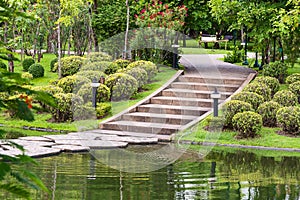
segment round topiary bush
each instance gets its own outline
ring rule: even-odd
[[[54,58],[50,63],[50,71],[53,72],[57,72],[57,67],[56,69],[55,65],[58,61],[58,58]]]
[[[82,76],[76,75],[72,75],[74,76],[67,76],[63,78],[58,81],[57,86],[61,87],[63,89],[64,93],[73,93],[71,92],[77,93],[79,89],[80,89],[82,85],[89,83],[90,85],[91,81],[87,78]]]
[[[138,88],[140,88],[147,83],[148,77],[147,72],[143,69],[139,67],[136,67],[134,68],[121,70],[125,73],[130,75],[136,79],[138,83]]]
[[[283,106],[293,106],[297,104],[298,100],[297,96],[292,92],[288,90],[280,90],[282,91],[278,91],[275,95],[274,94],[273,101],[277,102]]]
[[[98,81],[99,81],[101,77],[107,78],[106,77],[108,76],[103,72],[99,71],[95,71],[89,70],[87,71],[79,71],[76,75],[82,76],[87,78],[92,81],[94,80],[94,78]]]
[[[112,62],[106,61],[99,61],[101,62],[86,63],[82,66],[80,70],[83,71],[100,71],[104,72],[107,67],[108,69],[109,64],[110,66]]]
[[[73,119],[74,121],[85,120],[92,119],[96,119],[96,111],[94,107],[93,108],[91,103],[88,104],[86,104],[79,106],[77,106],[74,110]]]
[[[33,75],[32,74],[28,72],[25,72],[21,74],[21,76],[23,79],[32,80],[33,79]]]
[[[106,85],[102,84],[100,84],[100,85],[97,89],[96,102],[105,102],[110,100],[110,98],[111,94],[109,89]],[[88,83],[83,85],[82,85],[80,89],[78,90],[77,95],[81,96],[83,99],[85,104],[92,101],[92,88],[90,83]]]
[[[289,85],[289,90],[293,92],[297,97],[298,99],[298,103],[300,103],[300,81],[297,81]]]
[[[223,117],[219,116],[217,117],[207,117],[205,120],[206,125],[205,129],[209,131],[210,132],[221,132],[223,129],[224,125],[224,121],[225,119]]]
[[[34,64],[35,63],[34,59],[30,58],[25,58],[27,59],[24,59],[22,63],[23,71],[27,72],[30,66]]]
[[[276,114],[277,122],[279,127],[281,127],[284,132],[292,134],[299,134],[300,128],[300,107],[290,106],[288,107],[284,107],[279,109]]]
[[[112,107],[111,103],[107,102],[102,102],[104,103],[98,103],[96,107],[96,115],[98,119],[104,118],[106,116],[112,113],[111,112]]]
[[[225,104],[223,109],[224,115],[225,120],[224,125],[229,128],[232,128],[232,119],[234,115],[240,112],[248,111],[252,111],[253,110],[252,105],[246,102],[241,101],[237,100],[232,100],[226,103]]]
[[[284,80],[287,75],[287,72],[288,66],[284,63],[280,61],[275,61],[277,62],[274,62],[264,65],[263,71],[263,75],[266,76],[274,77],[278,79],[280,83],[284,83]]]
[[[270,102],[265,102],[258,107],[257,112],[259,114],[262,116],[263,124],[264,126],[271,127],[275,127],[277,125],[276,114],[279,108],[281,108],[281,105],[278,103],[274,101],[268,101]]]
[[[260,83],[262,83],[268,86],[271,90],[271,96],[272,96],[279,90],[280,84],[277,78],[272,77],[268,76],[260,76],[262,77],[258,77],[253,81]]]
[[[1,61],[0,62],[0,69],[3,69],[5,72],[7,69],[7,65]]]
[[[39,90],[42,91],[46,92],[52,95],[58,94],[59,93],[63,93],[63,89],[61,87],[54,85],[49,85],[45,86],[39,87]]]
[[[30,66],[28,70],[29,73],[32,74],[33,78],[43,77],[44,75],[44,67],[42,65],[38,64],[34,64]]]
[[[104,71],[105,73],[106,74],[108,75],[116,73],[120,68],[121,70],[121,67],[117,64],[112,62],[109,66],[108,65]]]
[[[269,101],[271,98],[271,89],[265,84],[257,82],[253,82],[249,84],[244,88],[243,92],[251,92],[256,93],[262,96],[263,96],[264,100],[265,101]]]
[[[106,84],[109,89],[110,89],[111,93],[111,100],[113,101],[124,100],[128,100],[136,91],[137,93],[138,85],[137,80],[133,77],[127,74],[123,73],[117,73],[110,75],[106,80]]]
[[[158,72],[157,66],[153,63],[149,61],[139,60],[140,61],[136,61],[131,63],[126,67],[129,69],[137,67],[139,67],[143,69],[147,72],[148,78],[147,82],[150,82],[155,76]]]
[[[295,82],[300,81],[300,73],[295,73],[291,75],[286,78],[286,82],[287,84],[291,84]]]
[[[62,77],[67,77],[65,76],[73,75],[78,72],[82,65],[83,65],[84,60],[85,59],[79,56],[69,56],[67,57],[63,57],[60,62],[61,64],[61,73]],[[58,67],[58,63],[56,63],[55,66],[56,69]]]
[[[236,130],[242,138],[247,138],[251,137],[251,138],[255,137],[262,127],[262,117],[258,114],[254,112],[250,111],[246,111],[244,112],[235,114],[232,120],[234,130]]]
[[[121,67],[119,68],[122,68],[123,69],[127,67],[131,62],[128,60],[122,59],[118,59],[113,62],[117,64]]]
[[[252,107],[256,110],[260,104],[261,104],[265,101],[264,100],[263,96],[260,95],[256,93],[252,92],[241,92],[237,94],[232,97],[232,100],[238,100],[246,102],[252,105]]]
[[[108,54],[103,52],[95,52],[88,54],[86,57],[86,62],[89,63],[104,61],[112,61],[112,57]]]

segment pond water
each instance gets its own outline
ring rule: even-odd
[[[120,172],[110,168],[99,162],[90,153],[62,154],[57,156],[38,159],[40,166],[31,169],[40,176],[50,190],[50,194],[42,194],[39,192],[35,194],[34,199],[54,199],[61,200],[70,199],[106,200],[151,199],[155,200],[172,199],[259,199],[286,199],[300,199],[300,157],[287,156],[267,157],[267,153],[257,154],[239,150],[233,151],[213,150],[203,159],[199,159],[197,152],[189,152],[185,154],[178,160],[174,163],[156,171],[145,173],[130,173]]]

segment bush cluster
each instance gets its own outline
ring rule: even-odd
[[[238,133],[239,131],[239,136],[243,137],[244,138],[255,137],[257,133],[261,130],[262,126],[262,117],[258,114],[254,112],[250,111],[244,111],[246,112],[242,112],[235,114],[232,120],[233,127]]]
[[[224,118],[219,116],[220,117],[207,117],[206,120],[207,126],[207,130],[211,132],[221,132],[223,130],[224,124],[225,119]]]
[[[277,62],[273,62],[266,65],[264,65],[263,71],[263,75],[265,76],[269,76],[274,77],[278,79],[280,83],[284,83],[284,79],[286,78],[287,74],[287,72],[288,66],[284,63],[280,61],[275,61]]]
[[[243,91],[246,92],[251,92],[256,93],[262,96],[263,96],[264,100],[265,101],[269,101],[271,98],[271,89],[265,84],[257,82],[255,82],[255,81],[251,83],[246,86]]]
[[[95,78],[98,82],[102,76],[103,77],[106,78],[107,76],[104,72],[98,71],[86,70],[88,71],[80,71],[75,75],[82,76],[89,79],[91,81],[93,81]]]
[[[129,69],[137,67],[139,67],[143,69],[147,72],[148,79],[147,82],[150,82],[158,72],[158,70],[157,66],[153,63],[149,61],[139,60],[140,61],[136,61],[131,63],[126,67]]]
[[[108,54],[103,52],[95,52],[88,54],[86,57],[86,61],[87,63],[91,63],[103,61],[112,61],[112,57]]]
[[[101,103],[97,103],[96,110],[96,115],[98,119],[104,118],[106,116],[110,114],[111,114],[111,112],[112,106],[110,102],[105,102]]]
[[[253,109],[255,109],[256,110],[260,104],[261,104],[265,101],[264,100],[263,96],[260,95],[256,93],[252,92],[241,92],[232,97],[232,100],[238,100],[246,102],[252,105]]]
[[[62,77],[67,77],[65,76],[73,75],[78,72],[81,67],[82,66],[84,62],[84,58],[79,56],[67,56],[69,57],[65,57],[61,58],[60,65],[61,63],[61,73]],[[58,63],[55,63],[55,71],[58,67]]]
[[[106,61],[98,61],[100,62],[86,63],[82,66],[80,70],[83,71],[99,71],[104,72],[112,62]]]
[[[295,134],[299,134],[300,128],[300,108],[295,106],[291,106],[287,107],[284,107],[279,109],[276,114],[277,122],[278,124],[285,132]]]
[[[298,103],[300,103],[300,81],[297,81],[289,85],[289,90],[293,92],[297,97],[298,99]]]
[[[300,81],[300,73],[297,73],[293,74],[289,76],[286,78],[286,82],[287,84],[291,84],[295,82]]]
[[[268,101],[270,102],[265,102],[258,107],[257,112],[262,116],[263,124],[264,126],[271,127],[276,127],[277,123],[276,116],[276,114],[278,110],[281,106],[280,104],[274,101]]]
[[[271,90],[271,96],[272,96],[279,90],[280,84],[277,78],[272,77],[268,76],[260,76],[262,77],[258,77],[253,81],[260,83],[262,83],[268,86]]]
[[[121,67],[116,63],[111,62],[110,65],[107,66],[104,71],[106,75],[107,74],[108,75],[116,73],[120,68],[121,70]]]
[[[111,94],[109,89],[106,85],[102,84],[100,84],[100,85],[97,89],[96,103],[97,102],[105,102],[110,100],[110,98]],[[79,90],[78,89],[77,95],[83,98],[84,103],[87,103],[92,101],[92,88],[90,84],[91,83],[87,83],[87,84],[82,85]]]
[[[81,105],[74,108],[73,120],[77,121],[80,120],[96,119],[96,112],[94,107],[92,107],[92,104],[83,104],[85,105]]]
[[[297,96],[292,92],[288,90],[280,90],[282,91],[278,91],[274,96],[273,100],[276,102],[277,102],[283,106],[293,106],[297,104],[298,100]]]
[[[67,76],[63,78],[58,81],[57,86],[61,87],[63,89],[64,93],[73,93],[71,92],[77,93],[77,92],[81,87],[83,85],[91,82],[88,78],[81,76],[77,75],[73,75],[71,76]]]
[[[121,67],[119,68],[122,68],[123,69],[127,67],[131,62],[128,60],[122,59],[118,59],[113,62],[117,64]]]
[[[136,68],[129,68],[122,70],[122,72],[127,74],[130,75],[136,79],[138,84],[138,88],[140,88],[147,83],[148,77],[147,72],[143,69],[139,67],[134,67]]]
[[[28,72],[25,72],[21,74],[21,77],[24,79],[30,80],[33,79],[33,75],[32,74]]]
[[[29,73],[32,74],[33,78],[43,77],[44,75],[44,67],[40,64],[34,64],[30,66],[28,70]]]
[[[50,71],[52,72],[56,72],[57,71],[57,67],[56,69],[55,65],[58,61],[58,58],[54,58],[50,63]]]
[[[34,64],[35,62],[33,58],[25,58],[22,63],[23,71],[27,72],[30,66]]]

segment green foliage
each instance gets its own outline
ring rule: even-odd
[[[138,88],[140,88],[147,83],[148,77],[147,72],[143,69],[139,67],[134,67],[136,68],[129,68],[122,70],[122,72],[130,75],[136,79],[138,83]]]
[[[7,71],[7,66],[4,62],[0,61],[0,69],[4,69],[2,70]]]
[[[277,122],[278,124],[282,129],[285,132],[293,134],[299,134],[300,128],[300,107],[290,106],[288,107],[284,107],[279,109],[276,114]]]
[[[241,92],[237,94],[232,97],[232,100],[238,100],[246,102],[252,105],[252,107],[256,110],[260,104],[261,104],[265,101],[264,100],[263,96],[260,95],[256,93],[252,92]]]
[[[271,98],[271,89],[265,84],[257,82],[253,81],[255,82],[252,82],[245,87],[243,91],[246,92],[251,92],[256,93],[262,96],[263,96],[264,100],[265,101],[269,101]]]
[[[80,71],[75,75],[82,76],[89,79],[89,80],[93,81],[94,77],[98,82],[100,79],[100,77],[102,77],[106,78],[106,74],[100,71],[96,71],[89,70],[85,71]]]
[[[46,86],[38,87],[39,90],[42,91],[46,92],[52,95],[59,93],[63,93],[64,92],[62,88],[58,86],[54,85],[48,85]]]
[[[133,77],[127,74],[123,73],[116,73],[109,76],[108,77],[106,81],[106,84],[109,89],[110,89],[111,93],[111,100],[115,101],[122,100],[128,100],[136,91],[137,93],[138,85],[137,80]]]
[[[112,113],[111,112],[112,107],[111,103],[107,102],[102,102],[104,103],[97,103],[96,111],[96,115],[98,119],[104,118],[106,116]]]
[[[110,96],[111,96],[110,90],[106,85],[102,84],[100,84],[100,85],[97,89],[96,102],[105,102],[110,100]],[[76,94],[82,97],[84,101],[84,103],[87,103],[92,101],[92,88],[90,83],[89,83],[82,85]]]
[[[298,99],[298,103],[300,103],[300,81],[297,81],[289,85],[289,90],[293,92],[297,97]]]
[[[240,136],[243,138],[251,138],[255,137],[262,127],[262,117],[258,114],[254,112],[250,111],[246,111],[244,112],[243,112],[235,114],[232,120],[234,130],[238,131]]]
[[[131,63],[127,66],[127,69],[136,68],[134,67],[139,67],[143,69],[147,72],[148,78],[148,80],[146,81],[150,82],[158,72],[157,66],[153,63],[149,61],[139,60],[140,61],[136,61]]]
[[[280,83],[284,83],[284,81],[287,75],[287,71],[288,67],[287,64],[283,63],[280,61],[275,61],[277,62],[273,62],[266,65],[264,65],[263,71],[263,75],[266,76],[274,77],[278,79]]]
[[[228,54],[224,56],[224,62],[235,63],[237,63],[242,62],[243,50],[239,50],[239,48],[237,45],[233,50],[232,52],[226,53]]]
[[[113,62],[108,66],[107,66],[105,70],[104,69],[105,74],[109,75],[112,74],[116,73],[120,68],[121,70],[121,68],[117,63],[113,63]]]
[[[34,64],[35,62],[33,58],[25,58],[22,63],[23,71],[27,72],[30,66]]]
[[[276,92],[273,99],[276,103],[277,102],[283,106],[293,106],[297,104],[298,100],[296,95],[292,92],[288,90],[283,90]]]
[[[300,73],[295,73],[291,75],[290,75],[286,78],[286,82],[287,84],[291,84],[295,82],[300,81]]]
[[[50,63],[50,71],[52,72],[56,72],[57,71],[57,67],[56,69],[55,65],[58,61],[58,58],[54,58]]]
[[[70,93],[74,92],[75,93],[79,90],[82,85],[89,83],[91,83],[91,82],[88,78],[81,76],[77,75],[73,75],[71,76],[67,76],[63,78],[58,81],[57,86],[61,87],[63,89],[64,93]]]
[[[117,64],[121,67],[119,68],[122,68],[123,69],[127,67],[131,62],[128,60],[122,59],[118,59],[113,62]]]
[[[257,112],[262,116],[263,124],[264,126],[271,127],[275,127],[277,124],[276,118],[276,114],[279,108],[281,108],[281,105],[278,103],[274,101],[267,101],[269,102],[265,102],[258,107]]]
[[[208,131],[213,132],[219,132],[223,130],[224,124],[224,118],[222,117],[208,117],[205,119],[205,123],[208,125],[206,127]]]
[[[61,73],[62,77],[67,77],[65,76],[73,75],[78,72],[81,67],[83,64],[85,59],[79,56],[68,56],[70,57],[65,57],[61,59]],[[55,63],[55,70],[57,69],[58,65],[58,63]]]
[[[83,71],[100,71],[104,72],[112,62],[106,61],[100,61],[98,62],[94,62],[90,63],[88,62],[83,65],[80,70]]]
[[[86,104],[76,107],[74,111],[73,120],[75,121],[91,119],[96,119],[96,112],[94,106],[93,108],[91,103],[87,103],[89,104]]]
[[[86,62],[91,63],[103,61],[107,61],[111,62],[112,61],[112,57],[109,55],[103,52],[95,52],[88,54],[86,57]]]
[[[277,78],[272,77],[268,76],[263,76],[259,77],[256,77],[254,81],[260,83],[262,83],[268,86],[271,90],[271,96],[273,96],[279,89],[280,84]]]
[[[33,79],[33,75],[32,74],[28,72],[23,72],[25,73],[22,73],[21,77],[24,79],[28,80],[28,81]]]
[[[224,125],[229,128],[232,128],[232,119],[234,115],[240,112],[248,111],[252,111],[253,109],[251,105],[249,103],[237,100],[231,100],[225,104],[223,108],[224,112],[225,121]]]
[[[72,93],[66,93],[68,94],[62,93],[58,93],[54,95],[55,98],[57,103],[57,107],[56,107],[51,110],[52,116],[56,123],[57,122],[68,122],[73,121],[74,113],[74,112],[78,107],[83,105],[83,99],[79,96]]]
[[[40,64],[34,64],[30,66],[28,70],[29,73],[32,74],[33,78],[43,77],[44,75],[44,67]]]

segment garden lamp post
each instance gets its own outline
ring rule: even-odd
[[[95,77],[92,81],[91,85],[92,89],[92,105],[95,109],[96,107],[96,101],[97,89],[100,85],[100,84]]]
[[[249,64],[247,58],[247,47],[248,43],[247,36],[248,32],[247,34],[247,27],[245,27],[245,56],[244,60],[242,64],[244,65],[248,65]]]
[[[213,100],[213,115],[214,117],[218,117],[218,101],[221,97],[221,95],[217,90],[217,89],[216,87],[213,93],[211,93],[211,97]]]
[[[178,51],[179,45],[178,44],[174,44],[172,45],[173,51],[173,62],[172,67],[176,69],[178,68]]]
[[[260,66],[258,62],[258,52],[256,50],[255,56],[255,60],[254,67],[259,67],[260,69]]]

